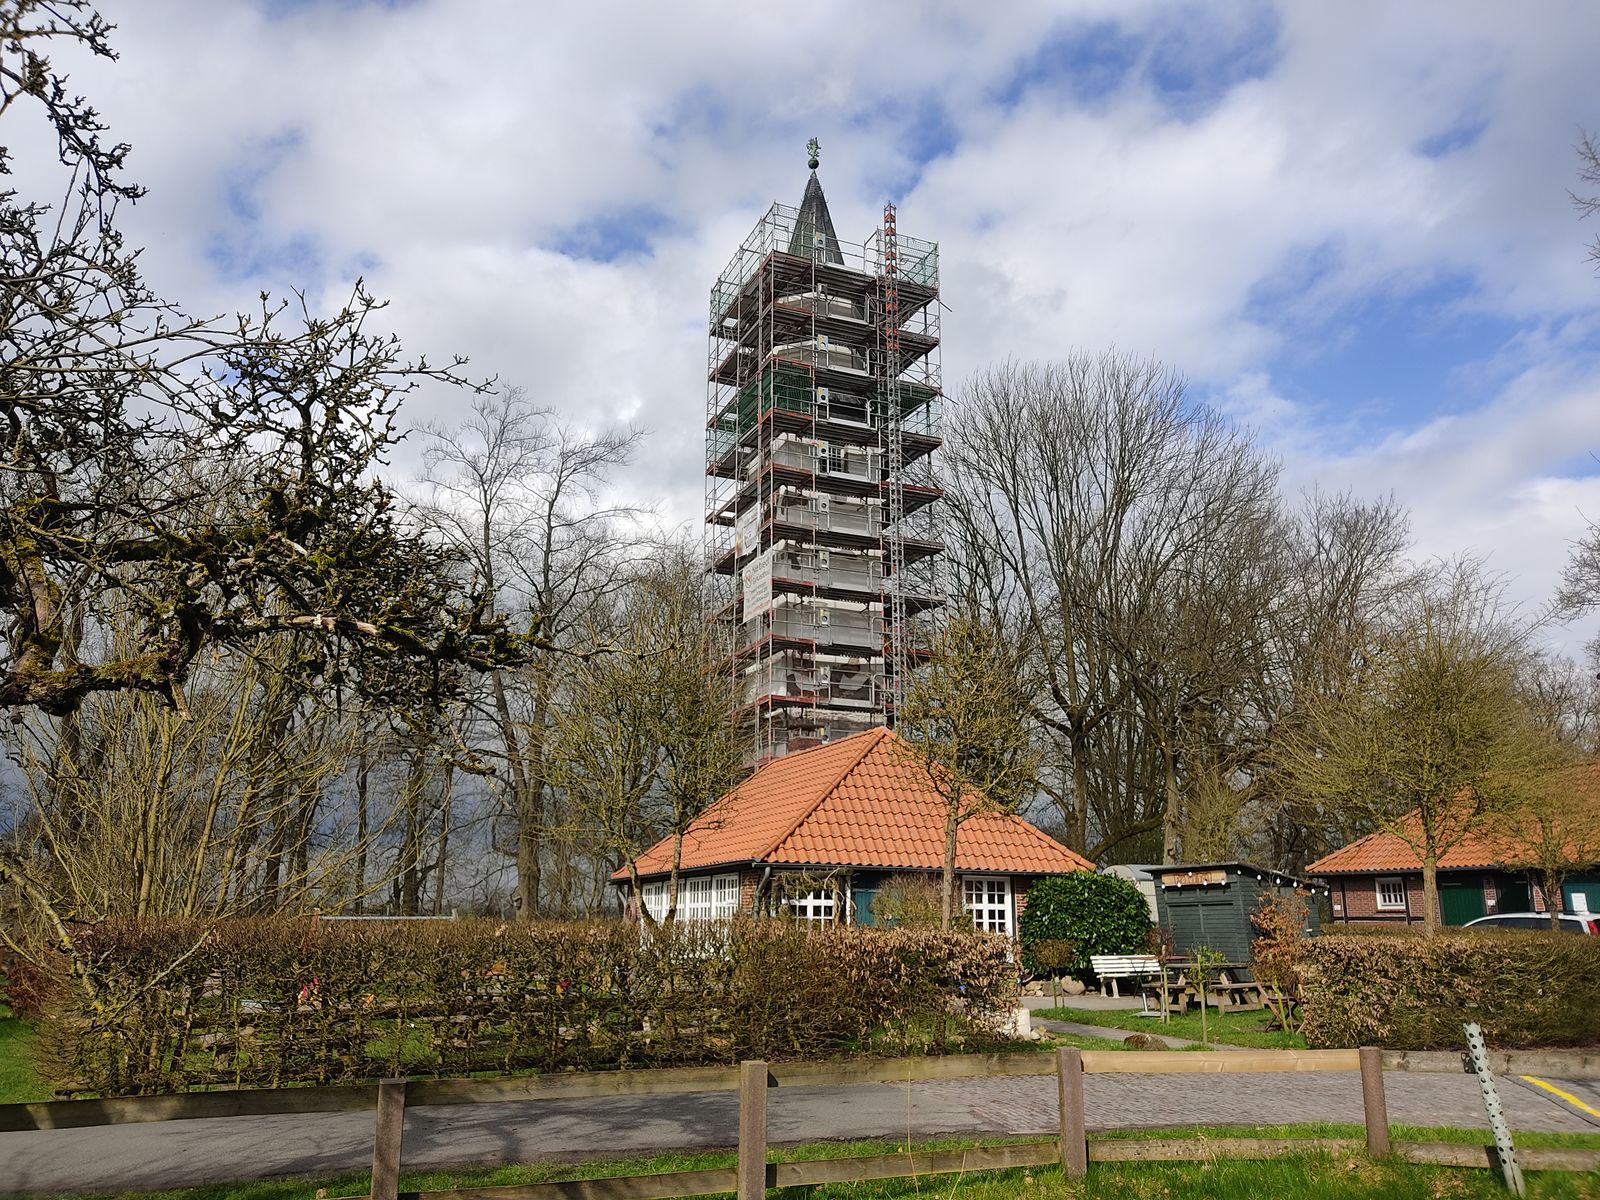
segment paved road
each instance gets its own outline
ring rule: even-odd
[[[319,1114],[171,1122],[72,1130],[0,1134],[0,1194],[178,1187],[240,1179],[361,1171],[370,1164],[371,1114]],[[408,1113],[404,1157],[408,1167],[492,1164],[555,1156],[614,1157],[667,1148],[728,1147],[736,1142],[737,1116],[733,1094],[415,1108]],[[1053,1077],[1011,1077],[901,1085],[875,1084],[823,1089],[780,1089],[770,1094],[770,1137],[776,1143],[842,1138],[926,1136],[941,1133],[1024,1134],[1049,1131],[1057,1122]],[[1359,1076],[1342,1073],[1191,1076],[1092,1075],[1085,1078],[1086,1106],[1091,1128],[1207,1123],[1362,1122]],[[1391,1121],[1485,1127],[1475,1080],[1467,1075],[1390,1073],[1385,1077]],[[1500,1089],[1513,1129],[1595,1132],[1597,1126],[1554,1096],[1508,1079]],[[1594,1082],[1553,1082],[1600,1109],[1600,1087]]]

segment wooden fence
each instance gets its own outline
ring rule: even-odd
[[[1088,1072],[1219,1074],[1296,1071],[1359,1071],[1366,1128],[1364,1150],[1375,1155],[1394,1153],[1409,1162],[1474,1167],[1497,1165],[1491,1146],[1436,1143],[1391,1143],[1384,1087],[1386,1058],[1393,1069],[1416,1069],[1416,1064],[1378,1050],[1179,1052],[1102,1052],[1063,1048],[1052,1055],[1036,1053],[778,1064],[751,1062],[727,1068],[684,1068],[459,1080],[386,1080],[374,1087],[326,1087],[0,1105],[0,1132],[253,1115],[376,1110],[371,1200],[658,1200],[736,1191],[741,1200],[760,1198],[768,1188],[1059,1164],[1069,1177],[1082,1177],[1089,1162],[1170,1161],[1273,1157],[1314,1151],[1363,1149],[1355,1140],[1231,1138],[1144,1138],[1088,1141],[1083,1082]],[[406,1107],[728,1091],[739,1093],[739,1143],[736,1167],[503,1187],[399,1193]],[[815,1087],[1040,1075],[1056,1076],[1061,1124],[1049,1140],[953,1150],[768,1163],[767,1096],[772,1087]],[[1517,1152],[1527,1170],[1600,1170],[1600,1149],[1531,1149]]]

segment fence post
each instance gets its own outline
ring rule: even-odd
[[[401,1078],[384,1079],[378,1084],[370,1200],[397,1200],[405,1115],[407,1081]]]
[[[1061,1157],[1063,1173],[1067,1178],[1078,1179],[1086,1175],[1088,1162],[1085,1117],[1082,1052],[1077,1047],[1062,1047],[1057,1050],[1058,1097],[1060,1120]]]
[[[1362,1093],[1366,1132],[1366,1146],[1369,1154],[1375,1156],[1387,1155],[1391,1150],[1381,1048],[1360,1047],[1359,1054]]]
[[[737,1200],[762,1200],[766,1191],[767,1167],[767,1092],[769,1081],[768,1064],[764,1061],[741,1062],[739,1092],[739,1133],[737,1179]]]

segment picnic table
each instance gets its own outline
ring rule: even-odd
[[[1208,969],[1205,991],[1206,999],[1220,1012],[1260,1009],[1265,1006],[1260,984],[1252,980],[1244,980],[1239,977],[1249,971],[1248,964],[1223,962]],[[1201,993],[1193,962],[1187,959],[1168,959],[1164,977],[1146,984],[1143,989],[1147,1006],[1153,1001],[1163,1015],[1173,1013],[1186,1014],[1192,1004],[1200,1001]]]

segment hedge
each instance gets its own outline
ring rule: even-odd
[[[64,983],[56,986],[41,1027],[45,1073],[63,1094],[128,1095],[201,1088],[353,1083],[398,1075],[415,1077],[727,1063],[845,1053],[903,1054],[977,1048],[996,1042],[1002,1018],[1016,1003],[1016,969],[1005,940],[991,935],[839,928],[818,929],[781,921],[676,926],[653,934],[623,922],[513,925],[487,921],[407,925],[245,919],[216,925],[101,925],[81,936],[79,945],[106,986],[98,1011]]]
[[[1600,939],[1527,931],[1441,933],[1434,937],[1328,934],[1308,941],[1300,969],[1304,1033],[1311,1047],[1379,1046],[1397,1049],[1462,1049],[1464,1022],[1481,1024],[1489,1044],[1498,1049],[1600,1045]]]

